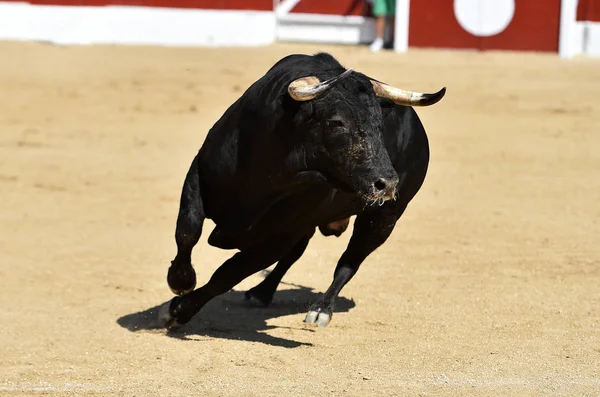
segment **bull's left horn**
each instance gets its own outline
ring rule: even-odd
[[[440,101],[444,96],[446,91],[446,87],[444,87],[436,93],[423,93],[404,90],[387,85],[383,83],[372,80],[371,81],[374,90],[377,96],[392,100],[396,104],[408,106],[430,106]]]
[[[306,101],[314,99],[324,94],[332,88],[341,80],[353,72],[353,69],[348,69],[344,72],[337,76],[322,82],[315,76],[310,76],[297,79],[290,83],[288,87],[288,93],[295,101]]]

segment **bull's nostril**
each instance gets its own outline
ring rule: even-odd
[[[387,182],[385,179],[381,178],[374,183],[374,186],[377,191],[382,191],[386,189],[387,187]]]

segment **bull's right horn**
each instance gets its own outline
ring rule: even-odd
[[[337,76],[322,82],[315,76],[310,76],[297,79],[290,83],[288,87],[288,93],[295,101],[306,101],[314,99],[324,94],[332,88],[341,80],[353,72],[353,69],[347,69],[346,71]]]
[[[423,93],[410,91],[401,89],[373,80],[370,81],[377,96],[392,100],[396,104],[408,106],[430,106],[440,101],[444,96],[446,91],[446,87],[444,87],[436,93]]]

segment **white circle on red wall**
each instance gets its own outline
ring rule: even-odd
[[[506,29],[510,24],[514,16],[515,8],[515,0],[454,0],[454,13],[457,20],[461,27],[472,35],[481,37],[497,35]]]

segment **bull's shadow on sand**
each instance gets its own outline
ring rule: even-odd
[[[283,289],[286,283],[282,282],[271,303],[267,308],[252,307],[244,298],[244,291],[233,290],[213,299],[189,322],[175,331],[164,331],[167,336],[184,340],[201,341],[205,338],[217,338],[258,342],[288,348],[293,348],[310,344],[269,335],[263,331],[282,327],[266,325],[268,320],[275,318],[307,312],[310,305],[316,301],[323,294],[314,292],[312,288],[297,286],[292,289]],[[117,323],[132,332],[136,332],[162,329],[157,321],[159,305],[142,311],[128,314],[118,319]],[[336,301],[334,313],[347,312],[356,305],[353,300],[339,296]],[[306,332],[317,332],[314,325],[308,326],[302,322],[303,318],[298,320],[298,325],[290,328]]]

